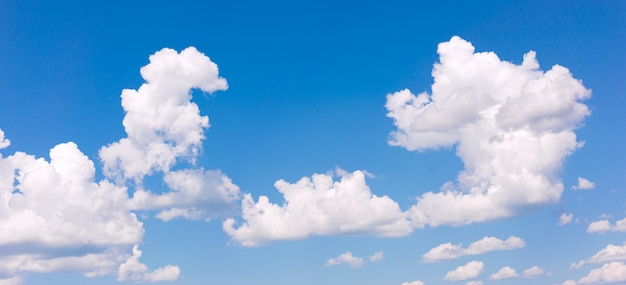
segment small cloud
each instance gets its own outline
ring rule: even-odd
[[[137,245],[135,245],[132,250],[133,255],[125,262],[119,266],[118,275],[118,281],[152,282],[167,281],[175,281],[179,279],[180,273],[180,268],[177,266],[169,265],[162,267],[150,272],[147,266],[138,260],[142,254]]]
[[[519,277],[519,275],[516,271],[516,270],[508,266],[506,266],[502,268],[497,272],[493,274],[488,278],[491,280],[497,280],[504,279],[515,278]]]
[[[384,259],[384,255],[383,251],[378,251],[369,257],[369,260],[372,262],[379,262],[383,260]]]
[[[10,144],[10,140],[9,140],[4,137],[4,133],[2,129],[0,129],[0,149],[2,149],[8,147]]]
[[[404,282],[400,285],[425,285],[425,283],[419,280],[414,280],[416,281],[406,282]]]
[[[571,263],[569,269],[572,270],[581,268],[586,262],[583,260],[578,261],[580,262],[574,263],[576,262]]]
[[[537,266],[533,266],[533,267],[527,269],[523,271],[523,276],[527,278],[534,278],[545,273],[545,270]]]
[[[511,250],[521,248],[525,246],[525,242],[521,238],[514,236],[510,236],[504,241],[494,237],[487,236],[482,239],[472,243],[467,248],[463,248],[461,244],[444,243],[431,249],[422,256],[422,262],[438,262],[443,260],[459,258],[463,256],[483,254],[491,251],[504,250]]]
[[[351,267],[356,268],[363,266],[364,262],[362,258],[354,257],[350,251],[346,251],[348,252],[342,254],[337,257],[328,259],[326,262],[325,266],[328,267],[335,266],[343,264],[347,264]]]
[[[573,219],[573,213],[564,213],[560,215],[559,222],[558,221],[557,225],[562,226],[571,223]]]
[[[626,218],[624,218],[624,219],[616,221],[615,224],[611,224],[610,221],[605,219],[592,222],[588,227],[587,229],[587,233],[605,233],[609,231],[616,232],[626,232]]]
[[[469,261],[466,265],[457,267],[455,270],[447,272],[447,273],[443,279],[447,281],[452,281],[450,282],[465,280],[475,278],[479,276],[482,272],[484,267],[484,263],[479,261]]]
[[[595,183],[591,182],[590,180],[580,177],[578,177],[578,185],[572,186],[572,189],[575,190],[590,190],[595,188]]]
[[[470,281],[465,284],[467,285],[481,285],[483,284],[482,281]]]

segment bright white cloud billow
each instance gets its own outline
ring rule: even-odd
[[[305,177],[293,184],[282,180],[276,181],[275,186],[283,195],[285,200],[282,205],[271,203],[266,196],[260,196],[256,204],[250,194],[245,195],[242,202],[242,213],[243,223],[236,228],[234,219],[228,219],[223,224],[224,231],[231,236],[232,240],[244,246],[258,246],[275,240],[300,239],[312,235],[355,234],[370,234],[378,236],[403,236],[409,234],[412,230],[403,213],[396,202],[386,196],[381,197],[372,194],[365,182],[365,173],[357,170],[350,174],[340,170],[336,172],[340,177],[340,181],[335,181],[332,174],[316,174],[311,177]]]
[[[217,66],[193,47],[179,53],[169,49],[163,49],[150,57],[150,63],[140,70],[146,82],[137,90],[123,90],[122,104],[126,113],[123,123],[128,137],[101,149],[99,154],[104,166],[105,180],[95,181],[96,170],[93,162],[72,142],[59,144],[50,150],[49,161],[19,151],[6,157],[0,155],[0,233],[12,233],[0,235],[0,284],[19,284],[26,274],[64,271],[81,273],[88,277],[117,274],[120,281],[150,282],[175,280],[179,278],[180,268],[170,265],[150,271],[139,259],[141,254],[137,246],[143,239],[144,229],[133,210],[160,210],[158,217],[165,221],[178,217],[193,219],[206,219],[222,213],[232,213],[233,202],[239,199],[239,188],[218,170],[190,169],[169,170],[180,158],[193,162],[198,153],[209,121],[206,116],[200,116],[198,107],[190,101],[190,89],[195,88],[208,92],[227,89],[226,81],[218,76]],[[143,189],[141,180],[155,171],[161,171],[169,191],[162,191],[158,194]],[[131,199],[124,179],[132,179],[137,187]],[[10,143],[0,129],[0,149],[6,148]]]
[[[447,272],[443,279],[447,281],[452,281],[450,282],[465,280],[475,278],[479,276],[482,273],[484,266],[483,262],[477,261],[469,261],[466,265],[457,267],[455,270]]]
[[[200,115],[198,106],[192,102],[190,90],[194,88],[210,93],[220,90],[226,90],[228,86],[226,80],[218,76],[218,67],[205,55],[190,47],[179,53],[174,50],[165,48],[150,56],[150,63],[141,69],[141,75],[147,81],[138,90],[124,89],[121,95],[123,108],[126,113],[123,124],[128,137],[102,148],[99,153],[104,165],[104,172],[108,177],[139,178],[151,174],[154,170],[168,171],[180,157],[192,159],[199,153],[205,129],[209,127],[208,117]]]
[[[167,281],[174,281],[178,279],[180,274],[180,270],[178,266],[168,265],[164,267],[151,271],[147,267],[147,266],[139,261],[142,253],[135,245],[132,250],[133,254],[128,260],[119,266],[118,281],[152,282]]]
[[[326,261],[325,266],[328,267],[335,266],[343,264],[347,264],[351,267],[356,268],[363,266],[364,262],[365,261],[361,258],[353,256],[351,252],[347,252],[342,254],[334,258],[331,258]]]
[[[616,245],[610,244],[608,245],[597,253],[587,260],[588,263],[602,263],[612,261],[622,261],[626,260],[626,241],[622,246]]]
[[[472,243],[467,248],[463,248],[461,244],[443,243],[431,249],[422,256],[422,262],[437,262],[450,259],[455,259],[464,256],[481,254],[493,251],[504,250],[511,250],[521,248],[525,246],[525,242],[519,237],[511,236],[504,241],[494,237],[489,237],[487,236],[482,239]]]
[[[590,97],[590,92],[562,66],[556,65],[546,72],[541,71],[534,52],[527,53],[520,65],[502,61],[492,52],[475,53],[472,44],[454,36],[449,42],[441,43],[438,48],[440,63],[436,63],[433,71],[434,83],[431,88],[433,94],[423,93],[415,95],[406,89],[387,96],[386,108],[397,129],[391,135],[389,144],[419,151],[456,146],[456,154],[463,162],[466,168],[458,175],[456,184],[446,183],[439,193],[429,192],[420,196],[417,203],[409,212],[415,227],[445,225],[460,225],[508,217],[521,213],[530,206],[553,203],[559,200],[563,191],[563,185],[558,175],[564,159],[582,145],[573,132],[590,113],[587,107],[580,102]]]
[[[206,219],[230,213],[239,197],[239,188],[225,175],[218,170],[188,169],[173,171],[169,170],[180,160],[184,159],[193,162],[200,151],[205,129],[209,127],[208,117],[200,115],[199,107],[191,101],[191,90],[195,88],[210,93],[228,89],[226,79],[219,77],[218,66],[192,46],[179,53],[171,49],[163,49],[150,56],[150,63],[141,69],[141,75],[147,81],[138,90],[124,89],[121,96],[123,109],[126,113],[123,122],[127,137],[100,149],[99,155],[104,165],[104,172],[108,177],[117,180],[132,179],[140,186],[135,192],[130,203],[131,207],[136,210],[161,210],[157,217],[166,221],[179,217],[190,219]],[[155,171],[164,172],[164,181],[172,191],[156,194],[141,187],[143,177],[151,174]]]

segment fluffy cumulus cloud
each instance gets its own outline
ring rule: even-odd
[[[620,246],[621,245],[616,245],[610,244],[605,247],[588,259],[586,260],[580,260],[579,262],[575,262],[570,264],[570,270],[574,269],[578,269],[587,263],[601,263],[615,261],[626,261],[626,241],[624,244]]]
[[[562,226],[571,223],[573,219],[573,213],[564,213],[560,215],[559,220],[557,223],[557,225]]]
[[[595,183],[591,182],[591,181],[581,177],[578,177],[578,184],[572,187],[572,189],[577,190],[590,190],[595,188]]]
[[[520,238],[512,235],[505,240],[487,236],[482,239],[472,243],[467,248],[463,248],[461,244],[443,243],[431,249],[422,256],[422,262],[438,262],[444,260],[459,258],[463,256],[483,254],[491,251],[504,250],[511,250],[521,248],[525,246],[525,242]]]
[[[147,266],[139,261],[139,257],[141,257],[142,253],[135,245],[132,250],[133,254],[128,260],[119,266],[118,281],[152,282],[165,281],[174,281],[178,279],[180,274],[180,270],[178,266],[168,265],[153,271],[150,271]]]
[[[466,265],[457,267],[455,270],[447,272],[443,279],[447,281],[452,281],[450,282],[465,280],[475,278],[479,276],[483,271],[484,263],[479,261],[469,261]]]
[[[473,280],[475,281],[470,281],[465,284],[467,285],[482,285],[483,283],[482,281],[478,280]]]
[[[490,276],[489,279],[494,280],[506,279],[519,277],[519,275],[516,271],[516,270],[508,266],[505,266],[495,273]]]
[[[197,105],[191,101],[191,89],[197,89],[209,93],[228,89],[226,79],[219,76],[218,67],[209,58],[191,46],[179,53],[171,49],[163,49],[150,56],[150,63],[141,69],[141,75],[146,81],[138,90],[124,89],[121,95],[123,109],[126,113],[123,122],[127,137],[100,149],[99,154],[104,166],[104,175],[119,182],[130,178],[139,186],[130,203],[132,208],[138,210],[161,210],[157,217],[167,221],[179,217],[191,219],[206,219],[216,216],[225,215],[239,198],[239,188],[225,175],[218,170],[186,169],[171,171],[172,167],[182,159],[193,163],[200,150],[205,131],[209,126],[208,116],[202,116]],[[143,188],[141,183],[144,176],[150,175],[156,171],[162,172],[166,183],[171,191],[157,194]]]
[[[429,192],[422,195],[410,210],[413,226],[460,225],[513,216],[522,212],[532,206],[553,203],[559,200],[563,191],[563,185],[558,175],[564,159],[582,145],[576,138],[574,131],[590,113],[586,105],[580,102],[590,97],[591,92],[564,67],[556,65],[546,72],[540,70],[534,51],[526,53],[520,65],[500,60],[494,52],[475,52],[471,43],[455,36],[450,41],[439,44],[440,63],[436,63],[433,71],[434,83],[431,87],[432,94],[426,92],[415,95],[407,89],[387,95],[386,107],[397,128],[390,136],[389,144],[419,151],[456,146],[456,154],[463,161],[464,169],[459,173],[456,183],[445,183],[440,192]]]
[[[343,264],[347,264],[351,267],[356,268],[363,266],[364,262],[365,261],[361,258],[353,256],[351,252],[347,252],[342,254],[334,258],[331,258],[326,261],[325,266],[328,267],[335,266]]]
[[[406,282],[404,282],[400,285],[425,285],[425,283],[419,280],[414,280],[416,281]]]
[[[4,131],[1,129],[0,130],[0,149],[2,149],[8,147],[10,144],[10,140],[9,140],[6,138],[5,137]]]
[[[577,284],[594,284],[617,283],[621,283],[626,282],[626,265],[621,262],[611,262],[603,265],[602,267],[591,270],[587,275],[581,278],[577,282]]]
[[[603,233],[611,231],[614,232],[626,232],[626,218],[624,218],[624,219],[616,221],[614,225],[610,221],[605,219],[596,221],[590,223],[587,229],[587,233]]]
[[[505,266],[497,272],[493,274],[488,278],[491,280],[495,280],[515,278],[523,277],[526,278],[535,278],[547,272],[543,269],[538,266],[534,266],[527,269],[523,271],[521,275],[517,273],[517,271],[509,266]]]
[[[232,240],[244,246],[257,246],[276,240],[299,239],[314,235],[353,234],[370,234],[378,236],[403,236],[409,234],[412,230],[408,221],[396,202],[386,196],[373,195],[365,181],[366,172],[360,171],[355,171],[350,174],[339,169],[336,173],[340,179],[336,181],[333,174],[316,174],[311,177],[305,177],[294,183],[289,183],[283,180],[276,181],[275,186],[283,196],[285,201],[279,205],[270,202],[267,196],[260,196],[256,203],[250,194],[244,196],[241,207],[243,222],[239,226],[235,225],[236,221],[232,218],[224,221],[223,228],[226,233],[231,236]]]
[[[179,278],[180,268],[171,264],[152,271],[139,261],[141,254],[137,246],[143,240],[144,228],[133,211],[138,210],[161,210],[158,216],[165,221],[179,216],[194,219],[205,219],[225,210],[232,201],[238,200],[238,187],[218,170],[190,169],[169,170],[180,158],[192,162],[198,153],[204,130],[208,127],[208,118],[199,114],[198,107],[190,101],[190,89],[197,88],[209,92],[226,89],[226,81],[217,75],[217,67],[210,59],[191,47],[179,53],[169,49],[163,49],[150,57],[150,63],[140,70],[146,82],[137,90],[123,90],[122,104],[126,114],[123,123],[128,137],[101,149],[99,154],[104,166],[105,179],[95,181],[95,164],[72,142],[59,144],[50,150],[48,160],[18,151],[6,157],[0,154],[0,231],[11,235],[0,235],[0,284],[19,284],[29,272],[42,273],[60,271],[81,273],[88,277],[117,274],[120,281],[171,281]],[[156,194],[144,189],[141,182],[144,176],[151,174],[160,170],[169,189]],[[0,129],[0,150],[11,144]],[[129,184],[137,186],[131,199]],[[135,183],[124,183],[130,178]]]

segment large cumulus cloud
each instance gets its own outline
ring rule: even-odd
[[[95,181],[96,165],[72,142],[59,144],[50,150],[49,160],[20,152],[5,157],[0,154],[0,232],[9,234],[0,235],[0,283],[13,284],[23,283],[25,275],[31,272],[43,273],[57,271],[79,272],[87,276],[117,274],[119,281],[157,282],[177,280],[180,275],[180,267],[171,264],[151,271],[140,259],[142,252],[138,249],[144,234],[144,228],[134,212],[138,210],[159,210],[157,217],[166,221],[174,218],[205,219],[232,212],[233,202],[239,200],[239,188],[219,170],[206,170],[201,167],[194,168],[194,160],[199,153],[205,130],[209,126],[208,117],[200,115],[198,106],[191,101],[191,90],[195,88],[210,93],[227,88],[226,80],[218,76],[217,64],[191,46],[179,53],[170,49],[164,49],[150,56],[150,63],[140,70],[146,82],[137,90],[123,90],[122,105],[126,113],[123,123],[128,136],[101,149],[99,153],[105,178],[100,181]],[[167,188],[154,192],[143,187],[143,177],[160,172]],[[8,147],[10,142],[0,129],[0,150]],[[183,159],[192,167],[170,170]]]
[[[389,114],[398,130],[391,133],[389,143],[413,151],[455,147],[457,156],[463,161],[464,168],[459,174],[455,183],[446,183],[439,192],[429,192],[420,196],[416,205],[409,210],[414,226],[460,225],[512,216],[521,213],[530,206],[557,202],[560,198],[564,188],[558,175],[564,159],[583,144],[576,140],[575,130],[590,113],[586,105],[580,102],[590,97],[591,92],[564,67],[556,65],[547,71],[541,71],[533,51],[528,52],[520,65],[500,60],[494,52],[475,52],[471,43],[455,36],[450,41],[439,44],[440,63],[436,63],[433,71],[434,83],[431,87],[431,94],[424,92],[416,95],[407,89],[388,95],[386,105]]]

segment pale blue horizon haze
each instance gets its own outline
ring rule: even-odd
[[[626,105],[626,1],[496,1],[419,3],[415,1],[303,1],[4,1],[0,5],[0,285],[31,284],[265,284],[361,284],[365,285],[482,284],[626,284],[626,117],[621,109]]]

